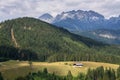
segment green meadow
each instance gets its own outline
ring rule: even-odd
[[[2,72],[3,77],[8,80],[12,80],[18,77],[19,76],[23,76],[27,75],[30,71],[34,72],[44,70],[42,69],[47,68],[49,73],[53,73],[53,72],[58,75],[63,76],[64,76],[69,72],[67,71],[71,71],[71,72],[73,76],[77,76],[79,72],[80,73],[86,73],[89,68],[94,69],[100,66],[103,66],[105,68],[112,68],[116,70],[119,66],[120,65],[106,63],[96,62],[81,61],[80,63],[81,63],[85,66],[81,67],[75,67],[74,68],[73,63],[77,63],[75,62],[55,62],[51,63],[45,62],[32,62],[32,68],[31,70],[29,63],[28,65],[28,61],[16,61],[10,60],[12,61],[2,62],[0,64],[0,72]]]

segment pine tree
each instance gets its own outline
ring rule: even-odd
[[[26,76],[26,79],[29,80],[34,80],[34,78],[31,72]]]
[[[79,78],[76,80],[85,80],[85,74],[81,73],[80,73],[77,78]]]
[[[68,73],[66,79],[68,80],[72,80],[73,78],[71,71],[68,71]]]
[[[26,80],[25,77],[19,77],[14,80]]]
[[[119,79],[120,80],[120,65],[117,70],[117,79]]]
[[[94,73],[95,78],[94,76],[95,80],[98,80],[103,79],[104,71],[104,70],[103,66],[96,68],[94,72]]]
[[[1,73],[0,71],[0,80],[4,80]]]
[[[32,73],[33,66],[32,61],[28,61],[29,66]]]
[[[87,73],[86,76],[85,80],[94,80],[93,70],[92,70],[89,68]]]
[[[103,79],[104,80],[109,80],[109,78],[107,72],[108,71],[106,67],[104,74]]]
[[[47,68],[44,68],[43,73],[48,74],[48,72]]]

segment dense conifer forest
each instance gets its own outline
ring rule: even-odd
[[[120,59],[120,55],[119,53],[120,51],[119,46],[104,44],[100,42],[95,41],[91,39],[76,35],[71,33],[64,29],[60,28],[57,27],[41,21],[37,19],[25,17],[23,18],[21,18],[10,20],[0,23],[1,28],[0,29],[0,61],[5,61],[11,59],[17,60],[17,59],[21,60],[25,60],[44,61],[52,62],[55,61],[96,61],[102,62],[117,63],[119,64]]]
[[[120,0],[62,0],[0,0],[0,80],[120,80],[120,13]]]

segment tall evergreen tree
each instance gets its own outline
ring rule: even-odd
[[[43,73],[48,74],[48,72],[47,68],[44,68]]]
[[[120,65],[117,70],[117,79],[120,80]]]
[[[89,68],[87,73],[86,76],[85,80],[94,80],[93,70],[92,70]]]
[[[1,73],[0,71],[0,80],[4,80]]]
[[[72,80],[73,78],[71,71],[68,71],[68,73],[66,77],[66,80]]]
[[[85,74],[81,73],[77,76],[77,79],[80,80],[85,80]]]

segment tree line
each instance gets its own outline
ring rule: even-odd
[[[111,68],[106,68],[105,70],[102,66],[100,67],[99,67],[95,69],[88,69],[87,73],[86,74],[82,73],[79,73],[77,77],[74,77],[71,72],[72,71],[68,71],[68,72],[66,76],[59,76],[54,73],[50,74],[49,72],[48,74],[47,68],[43,68],[45,69],[43,71],[39,71],[35,73],[29,73],[27,76],[23,77],[19,77],[14,80],[120,80],[120,66],[115,72],[115,70]]]
[[[36,59],[37,61],[37,55],[33,52],[30,50],[21,49],[10,46],[0,46],[0,63],[2,61],[11,60],[9,59],[16,60],[35,60]]]
[[[34,51],[22,49],[17,48],[10,46],[0,46],[0,61],[4,61],[12,59],[15,60],[25,60],[40,61],[54,62],[61,61],[91,61],[100,62],[104,62],[111,63],[120,64],[120,56],[109,54],[99,54],[101,53],[96,54],[88,50],[88,51],[81,53],[73,53],[75,54],[67,53],[62,53],[48,54],[50,55],[43,53],[45,54],[39,54],[39,55],[34,52]]]

